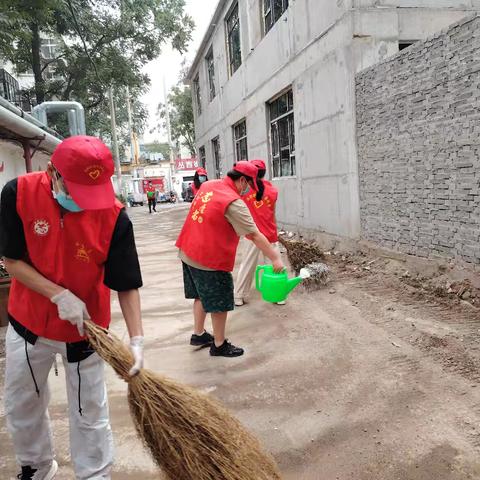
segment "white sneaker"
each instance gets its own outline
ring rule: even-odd
[[[36,469],[36,468],[29,466],[22,466],[22,472],[16,477],[20,480],[50,480],[54,479],[58,469],[58,463],[53,459],[52,463],[44,465]]]
[[[279,301],[281,302],[276,302],[277,305],[286,305],[286,301]]]
[[[245,303],[243,299],[235,299],[235,306],[239,307],[244,305]]]

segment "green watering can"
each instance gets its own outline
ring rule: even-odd
[[[272,265],[259,265],[256,269],[256,288],[262,295],[263,300],[273,303],[281,302],[285,301],[289,294],[303,279],[302,277],[297,277],[290,279],[288,279],[287,271],[285,270],[279,273],[275,273]],[[263,276],[259,273],[263,271]]]

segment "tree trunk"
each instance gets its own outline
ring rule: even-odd
[[[42,104],[45,100],[45,84],[42,73],[41,60],[41,41],[39,31],[39,27],[37,23],[32,23],[31,25],[32,39],[31,43],[32,51],[32,68],[34,76],[35,84],[35,91],[37,104]]]
[[[196,147],[194,139],[189,135],[185,135],[186,144],[188,149],[189,149],[190,153],[192,156],[196,156]]]

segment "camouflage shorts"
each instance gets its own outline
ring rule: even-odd
[[[185,298],[190,299],[200,299],[204,309],[207,313],[212,313],[232,311],[234,308],[233,278],[231,272],[201,270],[190,266],[182,262],[183,266],[183,273]]]

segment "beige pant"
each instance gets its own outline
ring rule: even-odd
[[[235,300],[248,300],[254,278],[254,274],[257,266],[260,265],[271,264],[271,262],[255,245],[252,241],[245,239],[243,241],[243,252],[242,261],[237,276],[235,284],[235,292],[234,294]],[[278,248],[277,243],[272,244],[273,248]]]

